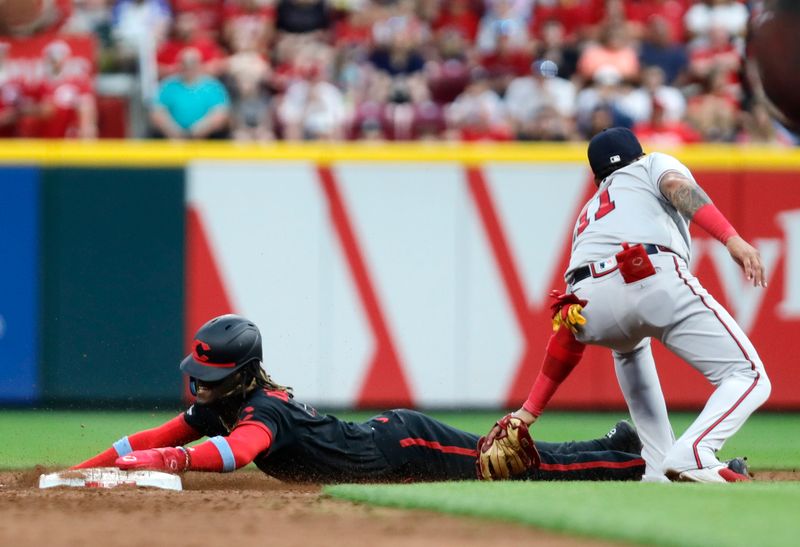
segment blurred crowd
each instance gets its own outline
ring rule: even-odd
[[[145,109],[142,136],[171,139],[217,138],[243,140],[353,140],[569,141],[587,139],[607,126],[627,125],[652,146],[711,141],[795,145],[795,137],[773,121],[755,82],[757,75],[744,51],[751,6],[737,0],[77,0],[52,0],[59,13],[43,25],[56,35],[42,53],[43,78],[31,87],[3,67],[8,47],[0,41],[0,123],[4,135],[95,138],[98,133],[93,76],[69,70],[70,47],[57,36],[89,34],[96,38],[99,74],[127,74],[140,79]],[[29,25],[23,29],[6,29],[7,34],[49,32]]]

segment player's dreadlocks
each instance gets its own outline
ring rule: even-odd
[[[293,397],[293,388],[289,386],[285,386],[277,383],[268,375],[266,371],[259,362],[255,362],[248,366],[251,367],[250,374],[252,374],[253,379],[258,386],[266,388],[272,391],[277,391],[286,392],[291,397]]]

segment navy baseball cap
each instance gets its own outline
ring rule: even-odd
[[[632,131],[623,127],[613,127],[602,131],[592,138],[588,147],[588,157],[591,168],[596,177],[604,177],[617,168],[624,166],[634,161],[644,153],[640,143]]]

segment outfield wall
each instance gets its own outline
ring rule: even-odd
[[[549,332],[546,294],[552,288],[562,288],[571,231],[581,206],[594,193],[581,146],[306,146],[244,147],[225,144],[110,143],[93,146],[65,143],[13,143],[0,151],[0,162],[32,164],[30,177],[41,177],[41,288],[27,304],[17,302],[14,309],[40,310],[38,337],[21,368],[0,368],[0,400],[127,404],[139,400],[179,400],[181,389],[175,366],[197,327],[212,315],[235,310],[260,324],[265,339],[265,359],[277,380],[294,386],[302,398],[322,405],[349,406],[497,407],[519,405],[536,373]],[[793,368],[800,346],[800,153],[701,146],[677,152],[743,235],[759,246],[769,273],[767,290],[749,288],[722,246],[696,233],[693,267],[709,290],[730,310],[754,341],[773,381],[772,407],[800,409],[800,386]],[[623,407],[607,350],[591,349],[552,403],[567,408]],[[701,376],[656,345],[656,357],[667,398],[675,407],[701,406],[710,391]],[[0,332],[0,359],[6,362],[7,347],[10,329]],[[10,260],[25,265],[32,260],[19,250]]]

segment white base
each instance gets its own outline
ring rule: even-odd
[[[83,488],[113,488],[119,486],[149,487],[177,491],[182,491],[181,478],[177,475],[156,471],[142,470],[126,471],[111,467],[106,468],[91,468],[76,470],[70,470],[41,475],[39,479],[39,488],[49,488],[61,486]]]

